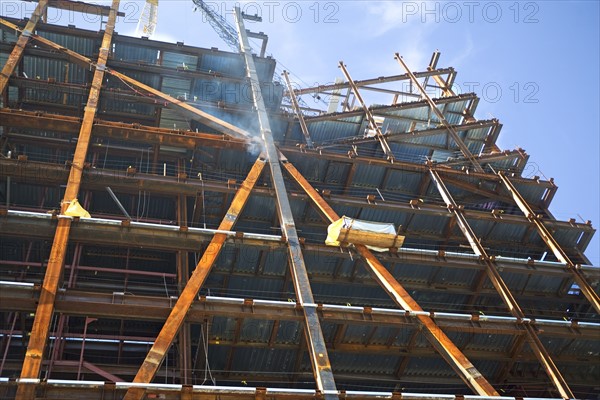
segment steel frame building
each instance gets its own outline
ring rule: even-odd
[[[23,399],[180,399],[436,399],[505,397],[597,398],[600,394],[599,273],[583,254],[595,231],[590,222],[557,221],[548,210],[557,187],[552,180],[522,176],[529,156],[521,149],[503,152],[495,144],[502,126],[498,120],[476,120],[477,95],[453,93],[454,68],[439,68],[437,51],[424,71],[412,72],[397,53],[399,75],[353,80],[347,66],[340,62],[344,82],[294,90],[287,74],[274,81],[275,59],[251,54],[242,16],[237,14],[240,54],[117,35],[114,31],[120,1],[107,7],[63,0],[41,0],[28,20],[0,18],[0,154],[0,313],[0,397]],[[394,223],[406,239],[403,247],[376,254],[360,243],[336,248],[324,245],[328,225],[343,216]],[[44,23],[48,6],[102,15],[101,32]],[[304,108],[301,98],[308,95],[330,98],[329,111]],[[369,90],[390,95],[392,104],[369,106],[361,95]],[[92,215],[88,218],[68,212],[77,201]],[[410,91],[397,88],[410,82]]]

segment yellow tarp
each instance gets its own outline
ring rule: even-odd
[[[69,206],[65,212],[64,215],[74,217],[79,217],[90,218],[91,216],[79,203],[77,199],[73,199],[75,200],[72,200]]]

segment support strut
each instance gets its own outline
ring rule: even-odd
[[[94,118],[97,110],[105,67],[108,57],[120,1],[113,0],[101,46],[99,56],[81,126],[65,193],[61,207],[61,211],[46,271],[42,285],[42,289],[20,377],[20,381],[16,395],[16,400],[27,400],[35,398],[35,386],[26,382],[36,381],[39,377],[45,349],[48,339],[51,321],[54,311],[54,303],[58,287],[62,277],[72,218],[63,215],[71,202],[77,198],[83,173],[84,165],[90,141]]]
[[[167,108],[174,109],[184,116],[197,120],[210,127],[235,138],[244,140],[248,139],[248,133],[241,129],[231,124],[194,107],[183,101],[174,98],[162,92],[114,70],[107,68],[104,62],[101,67],[104,72],[109,74],[124,82],[150,94],[150,95],[162,100]],[[100,64],[94,63],[91,59],[38,35],[32,33],[30,37],[43,46],[48,47],[66,55],[69,60],[77,64],[86,68],[90,66],[100,68]],[[25,31],[16,25],[0,17],[0,24],[21,32]]]
[[[392,163],[395,159],[392,151],[383,134],[380,127],[376,123],[373,114],[364,101],[355,82],[352,79],[346,67],[342,61],[340,61],[339,66],[346,78],[355,96],[359,101],[364,111],[366,116],[369,123],[370,128],[376,132],[376,137],[380,144],[385,155]]]
[[[325,400],[333,400],[339,398],[332,371],[327,350],[311,288],[287,192],[284,181],[280,163],[280,154],[276,148],[272,134],[268,117],[261,92],[260,85],[240,9],[236,7],[236,18],[240,43],[240,51],[244,57],[249,81],[251,86],[261,134],[270,168],[271,180],[275,190],[279,220],[283,234],[287,241],[289,266],[298,303],[303,308],[305,335],[317,389],[323,394]]]
[[[25,27],[22,31],[13,49],[0,73],[0,94],[3,93],[8,85],[8,82],[16,67],[20,61],[24,53],[25,48],[38,22],[47,9],[48,0],[40,0],[37,6]]]
[[[493,259],[489,256],[481,243],[475,234],[464,215],[462,208],[457,205],[437,172],[430,165],[430,174],[442,198],[446,204],[449,211],[456,217],[457,223],[474,252],[485,264],[487,275],[513,316],[520,320],[528,336],[529,343],[534,353],[544,368],[548,376],[555,387],[563,398],[568,399],[574,398],[573,393],[566,382],[538,336],[536,331],[527,318],[498,271]]]
[[[133,381],[135,383],[150,383],[154,377],[180,329],[191,306],[199,291],[209,274],[224,245],[227,235],[223,233],[216,233],[204,253],[170,313],[154,343]],[[231,229],[237,220],[264,168],[265,162],[259,157],[254,164],[247,177],[238,190],[225,216],[219,226],[218,231],[227,231]],[[140,400],[144,397],[145,389],[131,386],[123,400]]]
[[[581,291],[595,309],[598,314],[600,314],[600,298],[591,286],[581,271],[579,266],[572,261],[541,220],[534,212],[525,199],[518,191],[514,185],[510,181],[504,172],[500,171],[498,175],[501,181],[512,196],[515,202],[529,221],[534,224],[542,239],[552,251],[556,258],[567,266],[568,271],[572,274]]]
[[[453,126],[447,121],[442,112],[438,109],[436,105],[427,93],[423,87],[398,53],[396,53],[395,58],[406,71],[414,85],[418,88],[424,98],[428,103],[431,109],[441,122],[447,129],[450,135],[461,151],[465,158],[467,158],[473,166],[477,172],[485,172],[477,160],[472,154],[468,148],[464,143]]]
[[[426,336],[430,342],[461,378],[475,393],[484,396],[495,396],[499,395],[491,385],[430,317],[425,315],[418,315],[417,320],[425,329]],[[357,250],[365,260],[370,269],[371,274],[390,296],[398,306],[407,311],[421,311],[423,310],[404,288],[370,251],[364,245],[355,245]],[[289,174],[310,198],[325,219],[331,223],[338,220],[339,216],[327,203],[312,186],[289,161],[284,164]]]
[[[306,144],[309,148],[313,148],[313,143],[307,126],[303,115],[299,105],[294,91],[290,80],[288,72],[284,70],[283,73],[288,89],[293,108],[299,120],[300,127],[305,138]]]

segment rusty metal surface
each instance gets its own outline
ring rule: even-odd
[[[357,86],[350,76],[349,72],[343,62],[340,62],[339,65],[354,95],[358,100],[365,114],[369,124],[370,129],[376,131],[376,137],[379,142],[383,152],[386,156],[389,161],[393,162],[395,158],[393,153],[387,141],[382,132],[380,127],[378,127],[375,121],[372,113],[363,99]]]
[[[466,219],[461,208],[454,200],[437,171],[431,168],[430,172],[437,189],[447,205],[449,212],[454,214],[457,220],[457,223],[475,254],[485,263],[487,276],[493,284],[501,298],[513,316],[521,320],[527,319],[519,305],[494,264],[494,259],[488,255],[482,244],[473,231],[470,225]],[[528,335],[529,343],[538,359],[543,366],[550,380],[562,397],[566,399],[574,398],[573,393],[539,338],[537,332],[529,323],[524,325]]]
[[[0,95],[6,90],[10,76],[12,75],[16,67],[22,58],[25,48],[29,41],[31,35],[42,16],[45,12],[48,5],[48,0],[40,0],[30,19],[18,39],[6,63],[3,67],[0,73]]]
[[[185,286],[164,325],[134,379],[135,383],[150,383],[161,364],[175,337],[179,331],[186,317],[188,311],[207,277],[225,242],[227,235],[218,232],[214,236]],[[246,203],[254,186],[259,178],[265,165],[264,159],[258,158],[234,197],[225,217],[219,226],[218,230],[225,231],[230,230],[236,222]],[[127,393],[125,400],[141,399],[144,395],[144,390],[137,388],[132,388]]]
[[[57,290],[62,277],[72,217],[65,217],[59,219],[46,272],[43,283],[43,289],[41,293],[21,374],[21,379],[38,379],[49,333],[51,321],[54,313],[54,303]],[[79,137],[69,176],[61,209],[61,217],[71,202],[77,199],[92,129],[94,117],[96,113],[104,74],[104,67],[108,57],[119,6],[119,0],[113,0],[110,13],[102,43],[96,71],[94,75],[80,130]],[[35,395],[35,387],[30,385],[19,385],[16,398],[20,400],[32,399]]]
[[[288,71],[283,71],[284,78],[287,85],[291,100],[294,111],[298,120],[307,145],[309,148],[313,148],[313,143],[303,115],[299,105],[291,83],[289,77]]]
[[[473,155],[464,143],[453,126],[449,123],[433,101],[426,92],[425,90],[398,53],[396,53],[395,57],[399,64],[405,69],[407,74],[409,75],[412,82],[418,89],[429,104],[431,109],[437,116],[442,123],[447,129],[449,133],[461,151],[465,158],[469,160],[477,172],[484,172],[484,171],[479,162]]]
[[[498,393],[473,365],[442,331],[430,317],[424,315],[417,318],[425,329],[432,344],[469,387],[477,394],[491,396],[498,396]],[[397,280],[393,276],[364,245],[355,245],[356,249],[370,267],[371,274],[402,309],[409,311],[422,311],[422,309]],[[290,175],[307,194],[320,211],[323,217],[331,223],[341,218],[314,189],[309,183],[290,162],[283,164]]]
[[[534,224],[541,238],[548,246],[558,260],[566,265],[568,269],[572,274],[581,291],[593,306],[596,312],[600,314],[600,297],[581,272],[579,267],[571,260],[541,219],[534,211],[502,171],[498,175],[506,188],[512,196],[515,202],[529,221]]]
[[[172,308],[172,300],[162,297],[125,294],[119,296],[119,302],[115,303],[115,295],[111,293],[98,293],[89,291],[66,289],[58,294],[55,303],[55,311],[66,315],[89,316],[99,318],[128,318],[151,321],[164,321]],[[193,303],[187,313],[186,322],[195,323],[202,323],[207,317],[224,316],[235,318],[294,321],[303,321],[295,302],[269,301],[237,298],[201,297]],[[416,315],[396,309],[390,309],[324,304],[319,304],[317,309],[321,319],[328,322],[354,324],[362,326],[417,326]],[[437,323],[440,327],[447,331],[482,334],[524,335],[523,322],[519,322],[516,318],[488,315],[481,319],[479,315],[427,312]],[[595,340],[600,329],[599,324],[581,324],[576,321],[546,320],[532,320],[532,324],[546,337],[591,340]],[[18,286],[1,283],[0,300],[4,309],[29,312],[34,312],[41,288],[36,286]],[[495,351],[490,350],[489,357],[498,356]]]
[[[304,315],[304,332],[311,362],[312,369],[317,388],[323,395],[325,400],[333,400],[338,398],[336,385],[320,321],[318,317],[310,283],[292,211],[281,168],[280,154],[275,145],[268,115],[266,109],[253,57],[246,32],[240,8],[236,6],[235,13],[240,44],[240,51],[244,56],[247,75],[251,85],[254,103],[257,113],[264,151],[270,168],[271,181],[276,195],[276,206],[282,233],[287,242],[289,267],[297,300],[302,307]]]

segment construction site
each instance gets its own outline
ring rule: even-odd
[[[523,174],[530,156],[523,149],[503,150],[496,145],[503,125],[499,119],[477,119],[478,95],[453,91],[457,71],[433,52],[430,63],[412,71],[399,53],[393,54],[399,74],[368,78],[340,63],[341,79],[327,85],[299,88],[266,52],[269,33],[248,31],[244,21],[261,19],[236,10],[233,25],[195,0],[216,32],[232,47],[228,51],[119,35],[114,22],[123,14],[118,0],[108,6],[65,0],[39,0],[28,18],[0,17],[0,399],[215,399],[523,399],[600,399],[600,273],[584,254],[596,231],[590,221],[559,220],[549,210],[560,182]],[[86,28],[46,22],[50,8],[97,15],[103,22]],[[387,104],[367,104],[365,92],[386,96]],[[304,98],[327,98],[324,108],[308,107]],[[249,39],[263,44],[252,50]]]

